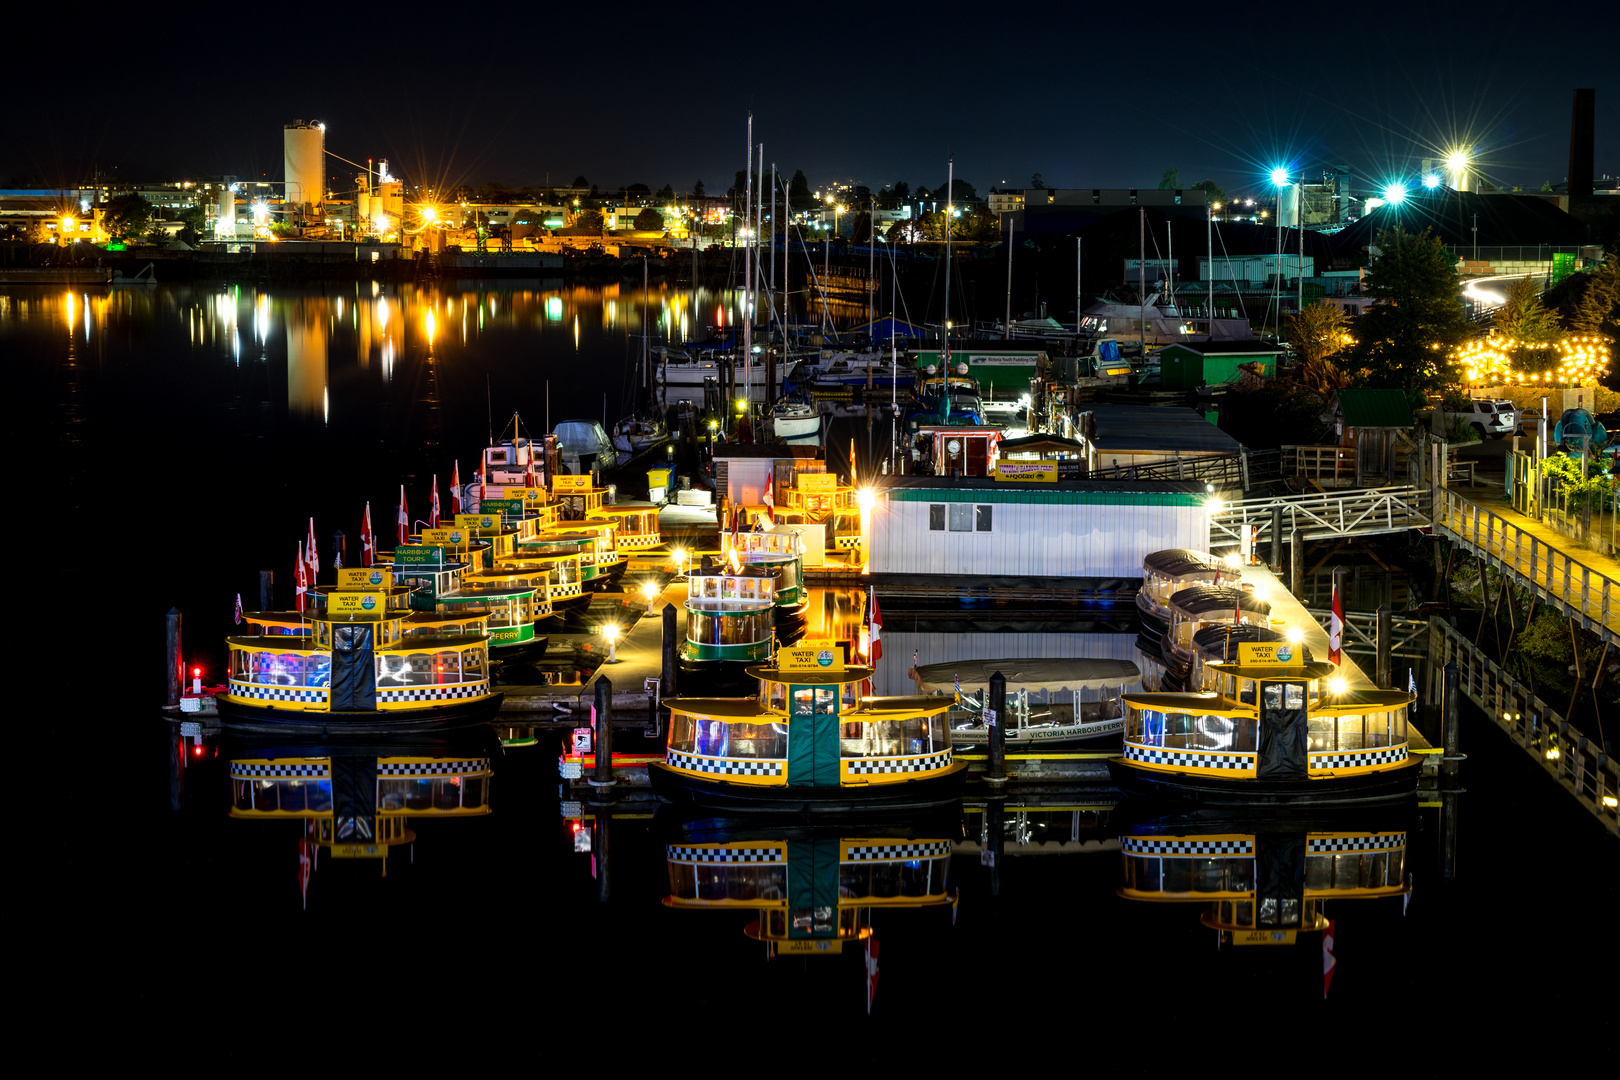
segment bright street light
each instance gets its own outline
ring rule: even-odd
[[[1452,171],[1459,171],[1466,167],[1468,163],[1468,156],[1462,151],[1455,151],[1447,156],[1447,166]]]
[[[1403,201],[1407,194],[1407,190],[1404,184],[1397,182],[1387,186],[1384,192],[1385,202],[1389,205],[1397,205]]]
[[[1431,173],[1427,174],[1423,177],[1423,186],[1428,189],[1434,189],[1438,187],[1440,182],[1439,176]]]
[[[1283,168],[1275,168],[1270,174],[1271,182],[1278,187],[1286,186],[1290,183],[1288,171]]]

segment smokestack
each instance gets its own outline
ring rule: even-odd
[[[1570,196],[1590,196],[1593,192],[1595,125],[1595,88],[1578,88],[1574,90],[1567,190]]]

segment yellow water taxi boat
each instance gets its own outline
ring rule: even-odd
[[[1237,662],[1207,663],[1203,669],[1215,677],[1212,692],[1127,694],[1123,755],[1108,762],[1115,783],[1128,792],[1167,799],[1244,804],[1329,803],[1401,798],[1415,790],[1419,761],[1408,753],[1408,722],[1415,695],[1405,691],[1344,688],[1332,663],[1306,661],[1301,644],[1286,642],[1239,644]]]
[[[746,669],[759,686],[756,698],[675,698],[664,701],[671,714],[664,761],[648,764],[653,791],[672,802],[751,810],[798,812],[841,812],[883,808],[916,808],[945,804],[958,797],[967,765],[953,760],[946,715],[954,699],[922,696],[873,697],[862,694],[873,668],[846,665],[842,650],[826,642],[780,648],[773,662]]]

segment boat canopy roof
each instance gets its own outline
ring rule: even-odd
[[[773,666],[761,665],[746,668],[748,676],[776,683],[811,686],[830,686],[854,683],[871,678],[875,669],[868,666],[847,666],[840,670],[814,671],[782,671]]]
[[[1193,635],[1194,646],[1205,655],[1220,660],[1236,660],[1239,644],[1276,642],[1285,640],[1285,634],[1272,629],[1251,624],[1206,627]],[[1312,658],[1308,647],[1300,644],[1305,662],[1310,662]]]
[[[1237,607],[1243,611],[1268,616],[1271,609],[1269,603],[1250,592],[1224,586],[1205,586],[1199,585],[1180,590],[1171,595],[1168,606],[1187,615],[1194,616],[1220,610],[1230,611]]]
[[[1035,691],[1050,691],[1105,688],[1139,680],[1141,673],[1137,665],[1131,661],[1102,658],[1012,658],[997,660],[970,660],[917,667],[919,689],[926,694],[952,693],[958,680],[964,691],[987,689],[991,676],[999,670],[1006,678],[1008,688]]]
[[[433,635],[421,634],[402,638],[399,642],[376,646],[375,652],[380,655],[396,655],[416,653],[431,653],[440,650],[480,645],[488,641],[488,635]],[[330,654],[331,646],[317,646],[312,643],[298,644],[299,638],[284,635],[264,636],[235,636],[225,639],[229,648],[253,651],[307,654]]]
[[[1179,549],[1167,549],[1150,553],[1143,559],[1143,568],[1171,578],[1176,578],[1188,575],[1217,572],[1236,581],[1241,579],[1241,568],[1229,566],[1222,559],[1207,552],[1183,548]],[[1008,447],[1004,441],[1003,451]]]

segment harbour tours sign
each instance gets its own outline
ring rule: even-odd
[[[480,504],[480,517],[493,515],[498,518],[503,515],[513,518],[520,518],[524,511],[524,503],[522,499],[513,498],[497,499],[483,499]],[[458,515],[457,520],[459,524],[463,515]],[[503,523],[497,520],[497,525]]]
[[[397,548],[394,553],[394,561],[398,566],[442,566],[444,562],[444,547],[436,545],[410,545]]]
[[[1058,462],[1054,460],[1003,460],[998,461],[994,471],[995,480],[1001,481],[1056,482],[1058,478]]]

